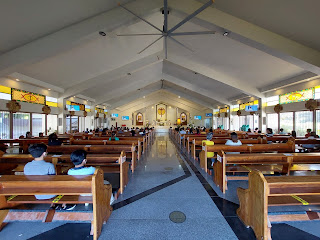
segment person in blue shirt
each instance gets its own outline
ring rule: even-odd
[[[29,146],[28,150],[34,159],[34,160],[26,164],[24,168],[24,175],[55,175],[56,173],[54,165],[51,163],[44,161],[44,159],[47,155],[47,146],[44,144],[34,144]],[[42,199],[50,199],[54,197],[56,197],[56,195],[35,195],[36,198],[41,200]]]
[[[68,171],[68,175],[93,175],[95,171],[95,167],[85,167],[87,160],[86,161],[87,152],[83,150],[77,150],[73,152],[72,152],[70,156],[70,158],[73,164],[75,165],[74,168],[69,169]]]
[[[112,132],[112,134],[110,138],[109,137],[109,141],[119,141],[119,140],[118,136],[117,138],[115,132]]]
[[[97,168],[90,166],[91,167],[87,167],[85,166],[87,161],[86,156],[87,158],[87,152],[83,150],[77,150],[73,152],[72,152],[70,156],[70,158],[73,164],[74,164],[74,168],[69,169],[68,171],[68,175],[93,175],[96,169]],[[112,204],[115,200],[113,194],[111,194],[110,204]],[[74,207],[67,207],[68,211],[70,209],[73,209],[76,205],[72,206]],[[109,182],[108,181],[104,181],[104,184],[109,184]]]

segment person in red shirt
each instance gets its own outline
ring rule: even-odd
[[[307,129],[307,134],[305,134],[306,139],[307,138],[311,136],[311,129]]]

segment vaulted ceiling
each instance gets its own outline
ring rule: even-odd
[[[227,104],[241,96],[263,97],[266,91],[308,78],[320,75],[320,33],[316,30],[320,19],[318,12],[320,2],[316,0],[285,0],[279,1],[273,0],[261,2],[253,0],[216,0],[214,4],[180,27],[176,32],[215,31],[213,35],[176,36],[175,39],[187,46],[189,50],[168,38],[168,58],[164,60],[163,41],[159,41],[140,54],[137,54],[159,36],[117,36],[117,34],[148,33],[156,33],[155,29],[118,6],[115,0],[71,0],[67,1],[33,0],[26,1],[12,0],[0,2],[0,76],[10,76],[32,84],[59,92],[61,97],[84,96],[94,100],[96,104],[102,104],[111,109],[125,109],[141,105],[148,106],[156,100],[169,103],[176,101],[178,96],[191,103],[187,107],[215,108]],[[126,7],[161,29],[163,25],[163,15],[160,10],[163,6],[163,0],[120,1]],[[208,0],[168,0],[170,12],[168,21],[171,28],[204,4]],[[106,37],[99,35],[99,31],[105,31]]]

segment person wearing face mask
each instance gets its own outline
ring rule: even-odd
[[[44,159],[47,155],[47,146],[44,144],[35,144],[30,146],[29,146],[28,150],[31,155],[33,156],[34,160],[26,164],[24,168],[24,174],[27,175],[55,175],[56,173],[54,165],[51,163],[44,161]],[[38,199],[50,199],[54,197],[56,197],[56,195],[36,195],[34,196]]]

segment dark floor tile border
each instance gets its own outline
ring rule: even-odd
[[[230,227],[238,238],[240,240],[256,240],[253,230],[250,228],[246,228],[245,226],[237,216],[236,211],[239,205],[236,204],[218,196],[218,195],[202,174],[200,172],[194,164],[183,151],[180,150],[180,154],[182,158],[186,161],[204,188],[223,216],[226,220]],[[180,149],[180,147],[172,141],[172,143],[176,145],[177,149]]]
[[[218,195],[211,186],[192,161],[190,160],[185,152],[181,151],[181,148],[176,143],[172,141],[172,142],[180,151],[179,153],[181,156],[188,164],[199,180],[202,185],[218,208],[233,231],[240,240],[255,240],[256,238],[252,229],[246,227],[238,217],[235,211],[238,209],[239,205],[218,196]],[[293,239],[302,240],[308,239],[313,240],[320,239],[313,235],[300,229],[296,228],[284,223],[277,224],[272,224],[273,228],[271,232],[272,236],[272,239],[291,240]],[[282,234],[287,231],[293,230],[297,233],[290,235]],[[293,236],[298,238],[292,238]]]

